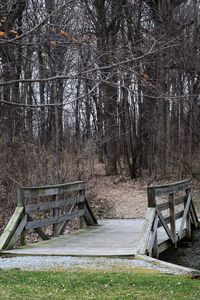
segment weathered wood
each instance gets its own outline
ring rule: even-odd
[[[57,217],[51,217],[47,219],[42,219],[29,222],[28,221],[24,229],[28,230],[37,228],[46,226],[56,224],[54,223],[59,223],[63,222],[67,220],[71,220],[71,219],[79,217],[84,216],[84,210],[80,210],[80,211],[69,213],[67,213],[61,216]]]
[[[155,189],[152,187],[148,187],[147,189],[148,203],[148,207],[156,207],[156,202],[155,193]]]
[[[155,217],[156,212],[156,208],[150,207],[152,208],[148,208],[147,211],[145,218],[144,224],[143,226],[141,235],[137,254],[145,254],[147,253],[149,240],[152,228]]]
[[[19,188],[18,191],[17,206],[22,207],[24,207],[25,201],[24,194],[24,190],[21,188]]]
[[[173,235],[166,222],[165,221],[164,217],[162,215],[158,209],[157,210],[158,215],[163,227],[164,227],[165,230],[168,236],[173,243],[175,243],[176,240],[175,240]]]
[[[158,258],[159,257],[158,246],[158,238],[157,231],[155,232],[155,236],[154,243],[152,249],[152,256]]]
[[[15,232],[21,220],[22,216],[24,212],[24,207],[17,207],[14,212],[9,222],[4,230],[4,231],[0,238],[0,250],[4,249],[7,246]]]
[[[168,194],[170,194],[182,191],[186,189],[191,188],[192,184],[191,181],[187,180],[183,180],[185,181],[181,181],[169,184],[153,186],[152,186],[147,189],[151,189],[154,190],[155,196],[160,196]]]
[[[94,225],[98,224],[96,223],[98,222],[94,220],[91,214],[90,210],[89,210],[87,205],[84,205],[85,214],[84,215],[84,220],[87,226]]]
[[[169,240],[165,241],[159,244],[158,247],[158,252],[159,254],[171,247],[173,244],[171,241],[172,240]]]
[[[169,202],[170,218],[170,226],[171,232],[174,238],[174,242],[176,238],[176,226],[175,211],[175,206],[174,195],[173,193],[169,195]]]
[[[26,244],[26,233],[24,229],[21,233],[20,238],[20,244],[21,246],[25,246]]]
[[[59,195],[63,194],[67,192],[73,192],[83,190],[85,187],[85,183],[81,181],[77,181],[79,182],[74,182],[70,183],[55,185],[48,186],[30,187],[25,187],[23,188],[24,192],[24,196],[27,198],[34,197],[48,196]]]
[[[175,214],[175,220],[177,220],[181,218],[182,218],[183,214],[184,214],[184,210],[182,210],[178,212]],[[170,223],[170,216],[166,217],[164,217],[165,223],[168,224]],[[158,224],[158,228],[162,226],[162,224],[159,220]]]
[[[196,229],[198,226],[198,219],[195,208],[194,207],[193,201],[191,201],[190,208],[190,212],[193,222],[193,223]]]
[[[165,210],[169,208],[169,202],[163,202],[165,203],[157,204],[157,208],[161,211]]]
[[[70,220],[65,221],[63,224],[62,224],[60,228],[59,235],[63,235],[66,227]],[[71,210],[67,213],[69,213],[73,212],[74,208],[77,208],[75,207],[77,206],[75,202],[70,209]]]
[[[6,247],[6,249],[12,249],[13,247],[19,239],[25,227],[25,225],[27,221],[27,215],[24,215],[22,218],[22,219],[14,233],[11,239]]]
[[[184,202],[186,198],[186,196],[183,196],[181,197],[176,198],[174,199],[174,203],[175,207],[177,205],[184,204]],[[165,210],[169,208],[169,202],[163,202],[165,203],[157,204],[157,206],[161,212],[162,211]]]
[[[183,230],[187,219],[187,217],[189,213],[189,209],[191,202],[192,198],[191,196],[191,192],[189,192],[188,195],[187,201],[184,209],[184,213],[182,218],[181,227],[180,225],[180,230],[179,235],[181,239],[182,237]]]
[[[86,212],[86,213],[90,219],[91,224],[89,225],[94,225],[98,224],[97,220],[94,215],[91,208],[90,207],[88,202],[86,198],[85,199],[84,204],[84,208]]]
[[[42,239],[43,240],[48,240],[51,238],[49,236],[45,234],[41,228],[35,228],[34,230]],[[27,221],[34,221],[34,220],[28,213],[27,216]]]
[[[143,255],[135,255],[135,259],[138,259],[143,260],[154,265],[155,265],[159,266],[163,268],[167,268],[170,272],[171,274],[175,274],[179,273],[180,274],[189,276],[193,278],[196,278],[200,276],[200,271],[197,271],[197,270],[185,267],[175,264],[167,262],[150,257]]]
[[[158,243],[157,236],[158,220],[159,222],[158,217],[158,216],[156,213],[155,219],[153,225],[151,239],[149,245],[149,255],[155,257],[159,256],[158,255]]]
[[[182,196],[182,197],[175,198],[174,202],[175,200],[175,205],[185,204],[184,203],[186,199],[186,196]]]
[[[191,237],[191,232],[192,234],[191,227],[191,220],[190,213],[190,209],[189,209],[188,208],[188,212],[186,216],[186,231],[187,237]],[[191,200],[190,202],[192,201],[192,198],[191,189],[187,189],[186,192],[186,196],[188,197],[190,193],[191,195]],[[190,204],[189,207],[190,208],[191,202]]]
[[[54,223],[53,226],[53,237],[57,237],[59,234],[59,225],[58,223]],[[60,208],[56,207],[54,208],[53,209],[53,217],[58,217],[59,215],[59,209]],[[53,195],[53,202],[59,201],[58,200],[58,195]]]
[[[79,210],[83,210],[84,211],[84,215],[80,217],[80,228],[83,228],[84,226],[84,221],[85,217],[84,219],[85,211],[85,206],[83,202],[79,202],[81,203],[78,203],[78,208]],[[80,192],[79,190],[79,196],[83,196],[85,201],[85,190],[81,190]]]
[[[60,200],[53,201],[49,201],[44,203],[40,202],[38,203],[25,206],[25,213],[35,212],[39,211],[43,211],[52,209],[56,208],[60,208],[64,206],[73,204],[74,203],[79,203],[84,201],[84,196],[78,196],[74,197],[71,197]]]

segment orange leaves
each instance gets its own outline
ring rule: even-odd
[[[5,38],[7,35],[5,32],[1,31],[0,32],[0,38]]]
[[[60,36],[60,38],[65,39],[67,39],[67,44],[70,43],[74,46],[76,46],[82,43],[82,44],[86,44],[85,45],[89,43],[89,36],[86,34],[83,35],[79,37],[73,36],[68,32],[61,29],[60,31],[55,34],[55,40],[50,40],[49,43],[52,48],[55,48],[59,46],[62,47],[65,45],[65,42],[60,40],[58,37]]]
[[[89,42],[89,36],[87,35],[83,35],[82,38],[82,42],[86,44]]]
[[[63,31],[62,29],[59,34],[60,34],[61,37],[66,38],[68,37],[68,32]]]

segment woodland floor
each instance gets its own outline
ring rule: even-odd
[[[147,207],[147,199],[146,186],[143,182],[131,180],[127,178],[118,176],[112,176],[108,177],[104,176],[98,176],[88,182],[88,190],[87,194],[89,199],[92,204],[94,211],[98,217],[107,218],[144,218]]]
[[[169,182],[177,181],[177,177],[176,179],[155,180],[146,176],[133,181],[127,176],[122,175],[114,176],[104,176],[104,169],[103,165],[96,165],[92,176],[86,182],[87,187],[86,196],[89,201],[95,215],[99,218],[144,218],[147,208],[147,185],[154,185],[162,183],[163,184]],[[4,201],[2,206],[0,203],[0,235],[3,230],[14,210],[15,204],[10,205],[10,201]],[[200,215],[200,183],[193,181],[193,198],[198,212]]]

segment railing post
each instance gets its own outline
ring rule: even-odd
[[[59,234],[59,225],[60,224],[56,223],[54,224],[53,225],[53,237],[57,237]],[[53,217],[58,217],[59,215],[59,208],[57,207],[55,208],[53,208]],[[58,195],[53,195],[53,201],[57,201],[58,199]]]
[[[152,187],[148,187],[147,189],[148,201],[148,205],[149,209],[151,207],[156,208],[156,200],[155,189]],[[153,228],[152,234],[154,239],[152,249],[152,256],[157,258],[159,254],[158,251],[158,244],[157,229],[157,225],[159,224],[156,224],[155,228]],[[157,218],[156,215],[155,215],[155,219]],[[157,214],[157,211],[154,213]],[[155,220],[153,221],[155,222]]]
[[[17,206],[20,207],[24,207],[25,205],[24,188],[23,190],[23,188],[19,188],[18,191]]]
[[[190,211],[188,208],[188,213],[186,217],[186,237],[190,238],[191,236],[191,222],[190,215]],[[186,202],[187,204],[189,194],[191,194],[191,188],[189,188],[185,190],[186,194],[186,200],[184,204],[184,206],[186,206]]]
[[[148,204],[148,207],[156,207],[156,203],[155,190],[153,187],[147,187]]]
[[[84,216],[80,217],[80,228],[83,228],[84,226]],[[84,202],[80,202],[82,203],[78,203],[78,208],[79,210],[84,209]],[[85,199],[85,189],[83,189],[79,191],[79,196],[84,196]]]
[[[23,188],[19,188],[18,190],[18,194],[17,205],[19,207],[25,207],[25,203],[24,190]],[[26,245],[26,233],[24,229],[20,235],[20,243],[22,246]]]
[[[175,212],[175,208],[174,193],[170,193],[172,194],[169,194],[169,202],[170,218],[170,227],[172,234],[174,238],[175,243],[174,244],[176,249],[177,245],[176,238],[176,227]]]

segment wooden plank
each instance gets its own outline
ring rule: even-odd
[[[54,223],[53,226],[53,237],[57,237],[59,234],[59,225],[58,223]],[[59,207],[55,207],[53,210],[53,217],[58,217],[59,215]],[[53,195],[53,202],[59,201],[58,200],[58,195]]]
[[[156,214],[152,230],[152,234],[151,239],[149,245],[149,255],[155,257],[159,256],[158,255],[158,247],[157,232],[158,224],[159,218],[158,220],[158,215]]]
[[[175,212],[175,208],[174,193],[173,193],[169,195],[169,202],[170,218],[170,226],[171,232],[174,238],[174,242],[176,239],[176,225]]]
[[[156,207],[156,202],[155,193],[155,189],[152,187],[147,187],[147,191],[148,203],[148,207]]]
[[[184,213],[182,218],[181,227],[180,225],[180,230],[179,235],[181,239],[182,237],[182,235],[185,223],[186,223],[187,216],[189,212],[189,208],[191,203],[192,198],[191,196],[191,192],[189,192],[186,204],[184,209]]]
[[[49,236],[44,233],[41,229],[42,228],[35,228],[34,231],[44,240],[48,240],[51,238]],[[28,214],[27,215],[27,220],[30,221],[34,221],[32,217]]]
[[[24,207],[17,207],[14,212],[9,222],[4,230],[4,231],[0,238],[0,251],[7,246],[16,230],[19,224],[21,219],[24,212]]]
[[[24,190],[21,188],[18,189],[17,205],[19,207],[23,207],[25,203],[24,194]]]
[[[157,208],[157,211],[158,215],[163,227],[164,227],[165,230],[170,239],[174,244],[175,242],[175,241],[174,237],[167,224],[165,221],[164,217],[162,215]]]
[[[91,220],[91,225],[95,225],[98,224],[97,220],[93,213],[91,208],[90,207],[88,202],[86,198],[84,202],[84,206],[86,210],[86,211],[89,216]]]
[[[55,208],[59,208],[64,206],[69,205],[76,203],[79,203],[84,201],[84,196],[75,196],[77,197],[72,197],[66,198],[59,200],[53,201],[49,201],[44,203],[40,202],[35,204],[25,206],[25,213],[29,213],[38,211],[42,211],[49,210]]]
[[[55,185],[48,186],[30,187],[25,187],[23,188],[24,192],[24,196],[28,198],[30,197],[34,197],[47,196],[59,195],[63,194],[67,192],[73,192],[83,190],[85,189],[85,183],[82,181],[77,181],[79,182],[74,182],[70,183]]]
[[[184,204],[184,203],[186,200],[186,196],[182,196],[182,197],[175,198],[175,205],[177,205]]]
[[[85,211],[84,211],[84,215],[80,217],[80,228],[83,228],[84,226],[84,219]],[[84,205],[83,201],[82,203],[78,203],[78,209],[80,210],[84,210]],[[83,196],[85,201],[85,190],[81,190],[79,193],[79,196]]]
[[[189,182],[191,185],[191,180],[186,180],[188,179],[176,182],[169,183],[165,184],[150,186],[150,187],[154,188],[158,189],[156,188],[160,189],[165,188],[172,187],[183,184],[187,184]]]
[[[157,209],[158,207],[159,211],[161,211],[165,210],[169,208],[169,202],[163,202],[165,203],[157,204]]]
[[[91,211],[87,209],[89,208],[85,205],[84,206],[85,213],[84,218],[84,220],[87,226],[95,225],[98,223],[96,222],[95,222],[90,212]]]
[[[166,250],[170,247],[172,246],[172,242],[170,240],[166,240],[168,241],[165,241],[158,245],[158,252],[159,254]]]
[[[144,224],[142,228],[142,231],[140,239],[139,246],[137,252],[139,254],[146,254],[148,249],[148,244],[152,228],[156,213],[156,208],[148,208],[147,211],[145,218]]]
[[[191,188],[192,184],[191,181],[190,181],[184,180],[186,181],[182,181],[170,184],[154,186],[153,186],[150,188],[155,190],[155,196],[160,196],[173,193],[179,192],[189,188]]]
[[[195,226],[196,229],[198,226],[198,219],[195,208],[192,200],[191,202],[189,210],[190,208],[190,212],[193,222]]]
[[[60,228],[59,235],[63,235],[66,227],[69,222],[69,220],[66,221],[62,224]],[[76,203],[74,203],[70,209],[71,210],[67,213],[69,213],[73,212],[74,208],[76,208]]]
[[[174,205],[177,205],[184,204],[185,199],[186,201],[186,196],[182,196],[184,197],[179,197],[174,199]],[[165,203],[157,204],[157,209],[158,207],[160,211],[161,211],[165,210],[169,208],[169,202],[163,202]]]
[[[178,212],[175,214],[175,220],[182,218],[183,214],[184,214],[184,210],[182,210]],[[164,217],[165,222],[168,224],[170,223],[170,216],[166,217]],[[162,224],[159,220],[158,224],[158,228],[162,226]]]
[[[163,202],[165,203],[157,204],[157,209],[158,207],[159,211],[161,211],[165,210],[169,208],[169,202]],[[174,200],[174,204],[177,205],[183,204],[186,198],[186,196],[182,196],[182,197],[175,198]]]
[[[159,244],[158,246],[158,250],[159,254],[166,250],[167,249],[172,246],[172,242],[170,240],[166,240],[168,241],[165,241]],[[182,237],[183,239],[186,235],[186,230],[184,229],[183,232]],[[177,238],[176,241],[177,242],[178,242]]]
[[[25,227],[25,225],[27,222],[27,215],[24,215],[22,218],[22,219],[17,228],[11,239],[6,247],[6,249],[12,249],[13,247],[16,243],[20,237],[20,236],[23,231]]]
[[[74,218],[80,217],[84,215],[84,210],[80,210],[80,211],[69,213],[67,213],[58,217],[51,217],[47,219],[42,219],[29,222],[26,224],[25,229],[28,230],[37,228],[45,226],[52,225],[55,223],[59,223],[63,222],[67,220],[70,220]]]
[[[186,225],[187,237],[191,237],[192,232],[191,227],[191,220],[190,213],[190,209],[188,209],[188,212],[186,216]],[[191,189],[187,189],[186,191],[186,195],[188,198],[189,194],[191,194],[191,200],[192,202],[192,198]],[[190,205],[189,206],[190,208]]]

